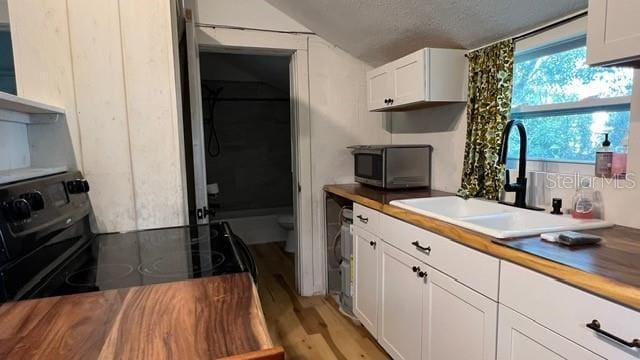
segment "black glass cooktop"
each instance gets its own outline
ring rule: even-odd
[[[123,233],[98,235],[87,241],[62,263],[48,273],[44,280],[23,292],[9,295],[14,300],[71,294],[175,281],[194,278],[249,271],[253,273],[255,280],[255,268],[247,248],[238,237],[233,234],[226,223],[218,223],[209,225],[169,228]]]

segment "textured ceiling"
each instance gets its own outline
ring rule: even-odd
[[[423,47],[442,47],[471,49],[527,30],[561,17],[586,8],[588,0],[266,0],[271,4],[317,34],[355,56],[374,65],[389,61]]]

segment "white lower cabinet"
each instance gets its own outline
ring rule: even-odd
[[[409,224],[388,217],[372,209],[357,206],[355,213],[363,220],[354,224],[354,314],[394,359],[413,360],[476,360],[633,359],[640,360],[640,312],[628,308],[562,283],[554,279],[510,262],[496,259]]]
[[[379,262],[380,282],[378,343],[395,359],[411,360],[420,358],[421,347],[423,312],[423,298],[426,288],[424,280],[426,275],[426,266],[414,258],[383,242],[380,247]]]
[[[422,360],[486,360],[495,359],[496,349],[496,332],[498,308],[498,304],[494,301],[461,284],[450,277],[432,268],[428,276],[426,287],[426,293],[423,297],[423,306],[424,318],[423,323]]]
[[[458,282],[454,279],[363,230],[356,227],[354,231],[355,265],[355,298],[354,313],[392,358],[407,360],[488,360],[495,359],[497,315],[497,303]],[[377,255],[377,263],[373,262]]]
[[[375,337],[377,336],[378,316],[378,247],[381,242],[378,238],[364,230],[354,226],[353,240],[354,258],[354,284],[355,288],[354,295],[354,313],[368,331]]]
[[[571,341],[544,327],[526,317],[501,304],[499,310],[500,316],[498,330],[498,341],[497,360],[558,360],[563,359],[570,360],[574,359],[579,360],[604,359]]]

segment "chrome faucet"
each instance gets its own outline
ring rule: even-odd
[[[500,163],[505,165],[505,177],[504,192],[515,192],[515,200],[513,204],[500,201],[504,204],[522,208],[529,208],[526,203],[527,184],[526,171],[527,137],[526,130],[522,122],[518,120],[509,120],[505,126],[502,138],[502,143]],[[508,144],[509,136],[513,126],[517,127],[520,139],[518,175],[515,183],[510,183],[510,174],[507,166]],[[537,210],[537,208],[531,208]]]

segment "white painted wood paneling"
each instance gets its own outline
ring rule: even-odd
[[[181,161],[181,130],[178,117],[176,82],[174,67],[173,40],[170,33],[171,25],[171,1],[144,0],[128,1],[119,1],[122,41],[126,103],[130,142],[130,151],[134,190],[136,202],[137,228],[148,228],[183,224],[185,220],[184,203],[184,195],[182,191],[175,191],[183,188]],[[152,176],[159,173],[163,176]]]
[[[82,150],[85,176],[93,186],[90,195],[99,228],[106,229],[130,230],[136,228],[136,216],[132,174],[128,119],[124,78],[122,45],[118,2],[95,0],[68,0],[69,37],[70,41],[77,102],[77,111],[80,122],[80,131],[83,144]]]
[[[20,95],[65,109],[67,118],[52,136],[45,127],[31,127],[28,134],[31,139],[39,138],[39,152],[50,151],[54,160],[62,157],[61,144],[72,142],[77,164],[93,186],[90,193],[97,222],[97,231],[120,231],[151,227],[185,224],[185,208],[182,172],[181,132],[176,85],[174,38],[171,23],[171,1],[151,0],[128,2],[89,0],[9,0],[18,91]]]
[[[60,142],[67,141],[71,142],[78,169],[82,167],[81,135],[80,137],[74,83],[73,68],[69,38],[68,19],[66,2],[58,0],[31,0],[19,1],[12,0],[8,2],[11,15],[11,31],[18,95],[65,109],[65,121],[56,125],[56,131],[51,128],[34,128],[31,134],[45,139],[53,133],[60,134],[66,134],[66,138],[57,140]]]

